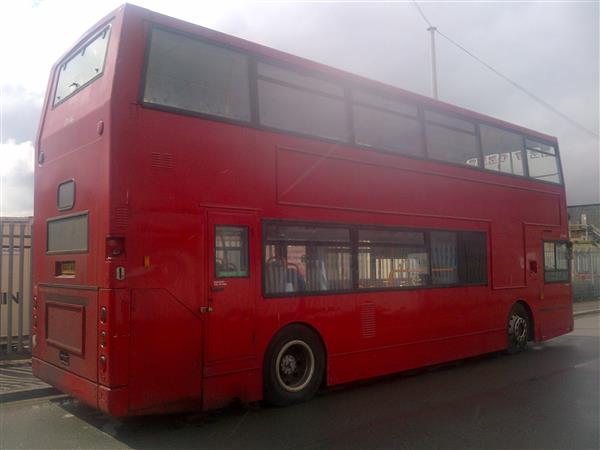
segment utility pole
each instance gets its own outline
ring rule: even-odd
[[[435,33],[438,28],[431,26],[427,29],[431,34],[431,45],[432,67],[432,86],[433,96],[437,101],[438,97],[437,77],[436,58],[435,37]]]

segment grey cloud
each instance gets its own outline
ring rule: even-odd
[[[33,193],[34,175],[25,162],[21,161],[9,175],[3,177],[2,182],[2,191],[0,194],[0,202],[2,205],[2,214],[9,216],[27,216],[33,214]]]
[[[439,2],[421,4],[430,20],[441,30],[505,74],[597,134],[599,130],[599,6],[597,2],[581,3]],[[311,4],[259,5],[237,12],[235,20],[226,17],[219,25],[220,30],[285,51],[422,94],[431,95],[429,35],[425,30],[427,26],[411,4]],[[553,113],[521,93],[438,35],[437,43],[440,99],[461,106],[558,137],[561,148],[567,187],[567,197],[570,204],[600,202],[600,177],[598,139],[578,130]]]
[[[13,87],[15,86],[6,85],[2,87],[2,100],[3,114],[2,118],[3,138],[4,141],[13,140],[18,144],[27,141],[34,141],[40,117],[41,108],[43,100],[43,95],[28,92],[21,86]]]
[[[599,6],[597,2],[527,3],[503,2],[440,3],[422,3],[424,11],[435,25],[501,71],[597,133],[599,118]],[[240,4],[219,22],[216,29],[250,40],[425,95],[430,95],[430,59],[427,26],[410,3],[391,4],[379,3],[296,3],[290,4],[254,3],[248,6]],[[440,96],[442,100],[559,137],[570,204],[600,202],[598,140],[581,132],[519,92],[441,38],[437,39]],[[4,87],[4,138],[20,142],[34,139],[42,97],[18,89]]]

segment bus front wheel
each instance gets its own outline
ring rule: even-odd
[[[511,354],[515,354],[522,351],[526,348],[530,331],[530,321],[527,312],[523,306],[519,304],[515,304],[512,308],[508,318],[507,329],[507,335],[508,343],[506,353]]]
[[[323,378],[325,363],[325,358],[322,344],[318,336],[310,329],[301,325],[290,325],[278,333],[269,346],[265,358],[263,379],[264,383],[264,398],[268,403],[278,406],[284,406],[306,401],[312,398],[320,387]]]

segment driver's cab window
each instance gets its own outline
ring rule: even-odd
[[[229,278],[246,277],[249,275],[248,266],[248,230],[246,227],[226,226],[215,226],[215,278]]]

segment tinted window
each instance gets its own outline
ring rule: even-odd
[[[517,134],[486,125],[481,125],[480,128],[483,154],[484,156],[484,167],[489,170],[520,175],[524,175],[523,160],[523,140],[522,136]]]
[[[52,253],[71,253],[84,252],[88,250],[88,214],[79,215],[48,220],[47,225],[47,252]]]
[[[348,137],[346,110],[341,88],[337,86],[319,79],[294,73],[280,68],[260,63],[258,67],[258,90],[260,122],[267,126],[290,131],[338,140],[346,141]]]
[[[215,277],[221,278],[248,277],[248,231],[246,227],[224,226],[215,226]]]
[[[396,113],[415,118],[417,118],[418,114],[417,107],[406,103],[400,102],[396,100],[382,97],[357,90],[353,92],[353,99],[354,103],[391,112]]]
[[[485,283],[487,279],[487,255],[486,234],[478,232],[458,232],[458,249],[459,279],[462,284],[478,284]]]
[[[457,246],[457,235],[453,232],[431,232],[430,236],[431,244],[432,274],[432,283],[437,285],[454,284],[458,282],[458,269]]]
[[[144,96],[144,102],[245,121],[250,120],[250,106],[247,57],[242,54],[181,35],[158,29],[153,29],[147,66]]]
[[[414,245],[424,245],[425,241],[423,232],[402,231],[374,229],[361,229],[358,233],[358,238],[360,243],[373,244],[386,244],[405,245],[409,246]]]
[[[555,253],[555,244],[551,242],[544,242],[544,265],[546,270],[556,270]]]
[[[268,225],[265,238],[265,294],[272,294],[333,291],[349,290],[352,286],[351,255],[349,239],[349,233],[348,229],[319,227],[276,225]]]
[[[555,183],[561,183],[561,174],[556,153],[554,147],[544,144],[529,140],[526,141],[527,153],[527,159],[530,177]]]
[[[296,225],[291,225],[269,224],[266,228],[266,234],[267,240],[272,241],[299,242],[349,242],[349,230],[345,228]]]
[[[431,111],[424,111],[425,120],[428,122],[463,131],[473,134],[477,131],[476,130],[474,123],[452,116],[444,114]]]
[[[383,101],[379,102],[391,110],[377,109],[356,104],[353,109],[354,121],[354,132],[356,143],[362,145],[389,150],[403,154],[421,156],[423,152],[423,146],[421,136],[421,126],[418,119],[391,112],[402,110],[402,104]],[[407,107],[408,112],[413,112]]]
[[[479,150],[476,135],[443,127],[438,125],[426,124],[426,133],[428,154],[430,158],[451,162],[474,166],[479,166]]]
[[[70,180],[59,184],[58,188],[57,201],[57,208],[60,210],[65,210],[70,209],[74,206],[75,196],[75,184],[73,180]]]
[[[333,83],[314,77],[305,75],[265,63],[259,62],[257,65],[258,74],[262,77],[303,88],[312,90],[321,93],[339,97],[343,97],[343,89],[339,86]]]
[[[387,230],[359,230],[358,263],[358,288],[384,288],[420,286],[428,284],[429,276],[429,256],[424,244],[424,232],[407,232]]]
[[[465,231],[410,231],[380,228],[310,226],[298,224],[266,223],[265,228],[264,255],[264,293],[278,295],[371,289],[393,289],[435,285],[439,286],[484,284],[487,279],[487,243],[485,233]]]
[[[110,31],[110,27],[102,31],[82,47],[65,62],[59,66],[58,78],[54,100],[54,105],[64,100],[88,84],[103,73],[106,54]]]
[[[546,282],[565,282],[569,281],[569,252],[567,243],[563,242],[544,242],[544,277]]]

